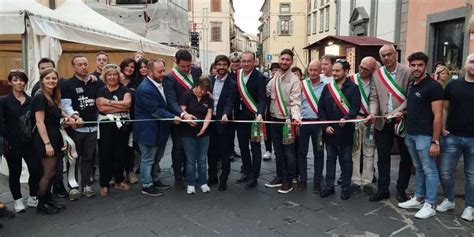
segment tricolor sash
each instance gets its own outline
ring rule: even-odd
[[[188,76],[181,72],[178,68],[179,67],[174,67],[171,71],[171,75],[175,78],[178,83],[188,90],[192,89],[194,85],[192,79],[189,79]]]
[[[406,93],[404,89],[400,86],[399,86],[395,80],[388,71],[385,66],[380,68],[376,71],[382,83],[387,89],[391,95],[397,99],[399,103],[403,103],[406,99]]]
[[[328,88],[329,91],[334,101],[339,108],[343,113],[345,115],[347,115],[349,112],[349,103],[345,96],[344,95],[341,90],[336,83],[336,81],[332,81],[332,82],[327,84]]]
[[[283,98],[281,86],[281,79],[282,79],[280,75],[278,75],[278,76],[274,78],[274,89],[276,97],[276,102],[279,109],[281,115],[286,118],[286,123],[283,125],[282,130],[282,143],[286,145],[291,144],[293,144],[295,140],[295,128],[293,124],[291,124],[291,122],[289,112],[286,104]]]
[[[245,83],[243,73],[243,69],[239,69],[236,74],[237,78],[237,88],[241,96],[242,100],[248,109],[250,111],[253,113],[257,113],[257,106],[254,100],[250,94]]]
[[[301,82],[302,86],[302,90],[305,97],[308,102],[308,103],[313,111],[313,112],[317,113],[318,111],[318,99],[312,87],[312,84],[309,78],[307,78]]]
[[[359,73],[355,74],[350,76],[352,82],[358,86],[360,92],[361,98],[361,110],[362,114],[366,115],[369,114],[369,98],[366,92],[365,91],[362,79],[361,78]]]

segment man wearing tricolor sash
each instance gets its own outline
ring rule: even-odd
[[[319,196],[322,198],[329,197],[335,193],[334,185],[336,166],[336,160],[339,159],[342,179],[341,192],[341,199],[346,200],[350,198],[350,187],[352,172],[352,156],[353,136],[355,129],[354,123],[334,123],[322,125],[324,131],[323,137],[326,147],[327,156],[326,165],[326,186]],[[355,119],[360,109],[360,94],[357,86],[347,76],[351,67],[348,62],[344,60],[337,60],[333,67],[333,75],[334,81],[326,85],[322,92],[321,97],[318,103],[318,116],[323,121],[342,121],[351,119]]]
[[[321,193],[321,186],[322,174],[324,163],[324,156],[322,138],[320,135],[320,125],[316,124],[305,124],[300,127],[300,132],[297,149],[298,157],[297,161],[300,175],[300,179],[297,187],[298,191],[303,191],[306,189],[307,175],[307,156],[309,148],[309,140],[311,139],[313,149],[314,169],[314,193]],[[301,98],[301,112],[303,121],[318,121],[319,119],[317,114],[318,110],[317,104],[323,89],[326,84],[320,80],[321,64],[318,60],[313,60],[308,66],[308,77],[303,80],[301,84],[302,91]]]
[[[383,45],[379,52],[381,60],[384,65],[373,73],[373,81],[369,98],[369,118],[371,122],[375,122],[374,126],[375,130],[375,141],[378,153],[378,172],[379,176],[378,183],[378,192],[372,196],[369,200],[373,202],[377,202],[386,199],[390,197],[389,189],[390,179],[391,149],[395,138],[399,147],[400,155],[399,176],[397,182],[397,198],[400,203],[408,200],[405,192],[408,186],[411,173],[412,162],[409,154],[402,137],[396,136],[394,128],[399,118],[395,116],[406,108],[406,94],[410,79],[410,68],[397,62],[398,54],[393,45]],[[383,118],[374,119],[375,116],[383,116]]]
[[[241,61],[242,68],[236,73],[237,89],[238,92],[236,97],[235,118],[237,120],[249,120],[258,122],[262,122],[266,104],[265,89],[265,77],[257,70],[255,70],[255,54],[248,51],[242,54]],[[240,151],[241,152],[243,168],[243,174],[237,181],[237,183],[246,183],[245,189],[254,189],[257,185],[257,180],[260,174],[261,160],[262,158],[260,142],[251,142],[251,133],[252,123],[237,123],[237,133]],[[249,142],[251,147],[249,150]]]
[[[365,193],[369,195],[373,195],[372,181],[374,172],[374,158],[375,146],[373,136],[373,125],[363,122],[358,122],[356,125],[356,131],[354,135],[354,145],[352,153],[353,163],[353,168],[351,190],[353,192],[357,192],[362,188]],[[356,118],[359,119],[364,119],[368,114],[369,108],[368,103],[369,105],[370,86],[372,82],[372,74],[376,69],[377,64],[375,58],[371,57],[364,57],[359,66],[359,73],[350,76],[352,82],[357,85],[361,96],[361,108]],[[363,157],[360,156],[362,151]],[[361,166],[361,158],[362,160],[362,169]]]
[[[296,154],[294,141],[295,135],[295,126],[301,125],[301,83],[297,77],[289,70],[293,62],[294,53],[289,49],[284,49],[280,54],[279,60],[280,70],[275,76],[267,85],[267,94],[271,99],[270,110],[272,121],[281,122],[277,124],[271,124],[272,137],[276,160],[277,176],[265,184],[266,187],[279,187],[278,192],[284,194],[292,191],[292,180],[294,176],[296,167]]]
[[[185,91],[191,90],[194,86],[195,83],[198,78],[194,78],[191,74],[191,68],[192,56],[190,52],[184,49],[176,51],[175,58],[175,62],[177,66],[173,68],[171,72],[163,79],[163,84],[166,100],[170,112],[183,119],[188,120],[193,120],[197,118],[194,115],[184,112],[179,105],[179,101]],[[172,157],[172,163],[175,179],[175,188],[183,191],[185,187],[183,179],[185,172],[185,155],[182,140],[179,131],[179,126],[183,126],[183,124],[172,126],[171,135],[173,143],[171,155]]]

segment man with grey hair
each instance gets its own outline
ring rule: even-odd
[[[406,146],[402,137],[396,132],[395,128],[403,127],[396,123],[403,122],[400,117],[395,116],[406,108],[406,94],[409,85],[411,72],[408,66],[397,63],[398,53],[393,45],[383,45],[379,51],[381,60],[384,65],[373,73],[373,82],[371,86],[369,101],[369,110],[370,115],[367,118],[374,124],[375,132],[375,141],[378,153],[378,170],[379,174],[378,185],[378,192],[371,197],[368,201],[375,202],[390,198],[389,187],[390,183],[391,149],[395,138],[399,147],[400,155],[399,173],[397,183],[397,200],[404,203],[408,198],[405,192],[408,186],[411,174],[412,162]],[[375,119],[375,115],[384,117]]]

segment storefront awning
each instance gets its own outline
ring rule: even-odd
[[[313,48],[322,46],[324,42],[333,41],[334,44],[341,44],[339,43],[351,44],[357,46],[381,46],[387,44],[395,44],[392,42],[373,37],[363,36],[328,36],[307,46],[303,49],[311,49]]]

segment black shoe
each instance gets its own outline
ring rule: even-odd
[[[153,186],[161,190],[165,190],[170,188],[172,186],[162,183],[162,182],[158,180],[159,181],[153,182]]]
[[[243,174],[240,178],[236,180],[236,183],[247,183],[249,180],[249,176],[245,174]]]
[[[161,196],[164,194],[156,187],[152,186],[150,187],[142,188],[142,194],[148,195],[151,196]]]
[[[370,195],[370,196],[374,194],[374,189],[371,184],[367,184],[369,185],[364,185],[363,188],[363,192],[368,195]]]
[[[60,211],[56,208],[47,203],[44,203],[40,202],[37,207],[37,212],[41,214],[49,215],[56,214]]]
[[[401,191],[397,192],[397,193],[396,197],[399,203],[404,202],[405,202],[409,199],[408,198],[405,192],[405,191]]]
[[[225,191],[227,188],[227,184],[225,182],[221,182],[218,187],[218,191]]]
[[[354,184],[356,183],[351,183],[350,188],[350,193],[357,193],[361,191],[361,189],[360,185]]]
[[[59,198],[66,198],[68,197],[68,193],[63,184],[58,184],[60,185],[54,185],[53,188],[53,194]]]
[[[387,192],[384,192],[379,190],[378,192],[369,198],[369,201],[374,202],[378,202],[383,200],[391,198],[390,197],[390,193],[386,191]]]
[[[249,181],[245,186],[246,191],[247,190],[251,190],[257,187],[258,182],[256,181],[258,180],[253,180]]]
[[[15,216],[14,212],[13,212],[7,208],[4,204],[2,204],[3,206],[4,207],[0,208],[0,218],[10,219],[14,217],[15,217]]]
[[[341,195],[341,199],[344,200],[348,200],[351,196],[351,192],[349,191],[342,191]]]
[[[51,206],[59,210],[64,209],[67,207],[64,204],[60,203],[59,203],[53,199],[51,199],[46,202],[46,203]]]
[[[333,189],[326,189],[320,193],[320,197],[323,198],[329,197],[330,196],[334,194],[335,194],[335,190]]]
[[[207,182],[207,183],[209,186],[214,185],[219,183],[218,178],[216,177],[214,178],[209,178]]]

